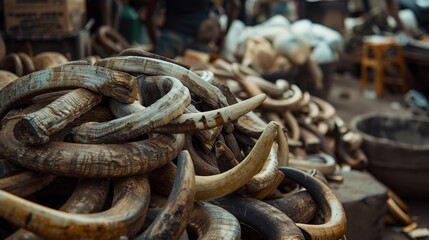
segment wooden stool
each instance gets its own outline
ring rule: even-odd
[[[403,56],[403,51],[401,46],[395,43],[395,41],[390,39],[386,40],[373,41],[368,41],[364,43],[361,65],[361,89],[368,87],[368,74],[367,70],[370,68],[374,70],[374,76],[375,91],[378,97],[382,95],[385,87],[385,83],[400,85],[402,92],[405,93],[407,89],[406,74],[406,68]],[[386,70],[390,67],[396,67],[399,71],[399,77],[394,78],[386,76]]]

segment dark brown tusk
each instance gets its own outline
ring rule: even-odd
[[[17,174],[4,178],[0,178],[0,189],[16,195],[22,197],[26,197],[42,189],[52,182],[56,177],[51,175],[46,175],[34,172],[28,171],[23,171]]]
[[[219,170],[216,166],[209,163],[202,159],[194,148],[192,141],[192,134],[186,134],[186,139],[184,149],[188,151],[192,159],[196,174],[199,175],[204,176],[218,174]]]
[[[19,172],[23,171],[24,169],[15,165],[11,163],[5,159],[0,159],[0,182],[1,180],[1,179],[12,175]]]
[[[225,209],[235,216],[239,221],[253,228],[262,234],[265,239],[285,239],[296,240],[300,239],[304,240],[303,234],[293,221],[285,214],[276,208],[264,202],[250,198],[230,195],[228,196],[213,200],[211,202]]]
[[[234,155],[237,161],[240,162],[243,160],[243,154],[237,141],[233,133],[225,133],[225,132],[221,135],[223,135],[226,145],[227,145]]]
[[[304,190],[293,193],[290,195],[279,199],[267,200],[265,202],[277,208],[283,212],[288,216],[296,223],[309,223],[316,215],[318,208],[311,196],[306,190]]]
[[[347,222],[345,212],[340,201],[336,197],[335,195],[329,187],[319,180],[304,172],[292,168],[284,167],[280,167],[279,170],[283,172],[285,176],[299,184],[308,191],[317,205],[324,215],[325,223],[319,225],[297,224],[299,228],[303,230],[311,239],[318,240],[336,240],[340,238],[345,234]]]
[[[114,180],[114,195],[111,209],[102,212],[89,214],[83,214],[67,213],[42,206],[0,190],[0,216],[17,225],[25,228],[46,239],[80,239],[84,238],[89,239],[116,239],[122,236],[134,236],[142,226],[149,203],[149,199],[150,193],[148,181],[144,176],[135,176]]]
[[[322,151],[329,155],[334,156],[334,152],[333,151],[328,145],[328,143],[325,136],[322,135],[314,125],[306,123],[305,121],[299,121],[299,125],[310,132],[317,137],[318,140],[319,138],[321,149]]]
[[[237,219],[231,214],[227,211],[222,208],[206,202],[200,201],[196,201],[194,205],[193,211],[189,219],[188,228],[187,226],[188,232],[191,236],[195,236],[195,239],[215,239],[219,238],[235,240],[239,240],[241,236],[241,230],[240,225]]]
[[[348,152],[344,143],[342,139],[342,135],[339,128],[337,124],[335,124],[334,132],[335,146],[335,150],[338,160],[350,166],[351,168],[360,170],[364,169],[367,165],[368,163],[366,158],[362,152],[360,156],[356,157],[358,158],[353,158]]]
[[[72,213],[89,213],[101,211],[105,203],[108,196],[109,187],[110,183],[109,179],[102,179],[98,180],[90,179],[80,179],[75,189],[72,194],[67,201],[63,205],[60,210]],[[16,240],[20,239],[33,240],[37,240],[41,238],[29,231],[22,228],[17,231],[8,237],[7,240]]]
[[[231,169],[239,164],[231,150],[222,142],[218,140],[215,144],[215,153],[219,170],[221,173],[227,171]]]
[[[150,226],[139,236],[135,239],[179,239],[186,227],[188,218],[192,211],[194,203],[195,189],[195,173],[193,167],[192,161],[188,152],[183,150],[178,156],[176,178],[174,182],[173,188],[166,203],[161,211]]]

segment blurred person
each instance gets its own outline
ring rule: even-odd
[[[148,34],[152,45],[152,51],[158,54],[171,58],[182,55],[186,49],[192,49],[204,52],[212,52],[222,49],[224,38],[231,25],[233,20],[239,15],[240,0],[227,0],[227,5],[226,12],[228,19],[225,31],[222,31],[216,16],[217,9],[215,4],[210,0],[163,0],[164,5],[159,5],[163,1],[152,0],[148,0],[146,22],[148,30]],[[157,29],[155,15],[159,14],[159,10],[165,8],[164,20],[160,29],[159,38]]]
[[[403,32],[410,35],[399,17],[399,6],[397,0],[348,0],[347,6],[350,16],[350,17],[354,18],[358,17],[362,19],[363,23],[354,27],[353,31],[359,35],[365,35],[374,34],[382,32]],[[395,21],[396,27],[392,28],[389,24],[388,17],[392,17]]]

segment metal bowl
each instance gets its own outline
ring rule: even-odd
[[[380,181],[404,198],[429,198],[429,119],[418,117],[402,117],[383,114],[372,113],[355,117],[350,124],[352,129],[361,134],[363,138],[362,148],[368,158],[369,162],[368,170]]]

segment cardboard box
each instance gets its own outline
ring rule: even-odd
[[[7,33],[11,35],[48,34],[68,34],[78,32],[83,25],[86,18],[86,11],[85,0],[4,0],[4,5],[5,27]]]

